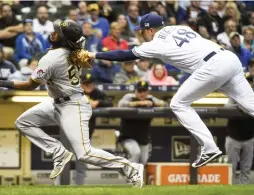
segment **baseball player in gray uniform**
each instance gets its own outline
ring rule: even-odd
[[[154,58],[170,64],[188,73],[192,74],[179,89],[171,101],[170,106],[181,124],[193,134],[201,146],[201,150],[200,155],[196,161],[191,165],[194,167],[200,167],[206,164],[221,155],[222,153],[216,145],[210,132],[191,105],[195,101],[216,90],[220,91],[233,99],[244,108],[250,116],[254,116],[254,93],[244,76],[241,63],[236,55],[229,51],[223,49],[218,45],[209,40],[203,38],[197,33],[187,26],[164,26],[164,23],[160,15],[150,13],[143,16],[139,25],[134,29],[139,31],[143,38],[146,42],[128,51],[118,50],[100,53],[88,53],[90,58],[120,61],[132,60],[142,58]]]
[[[121,119],[120,134],[118,140],[124,149],[128,154],[129,158],[127,159],[132,162],[141,163],[145,165],[149,157],[150,130],[149,130],[152,119],[150,118],[139,119],[135,118],[130,118],[126,119]],[[146,81],[141,81],[136,84],[136,89],[135,93],[127,93],[119,100],[118,105],[120,107],[146,108],[157,107],[162,107],[167,106],[167,103],[149,94],[149,85]]]
[[[39,62],[38,68],[34,72],[28,81],[0,81],[0,86],[14,89],[25,90],[31,90],[37,88],[42,82],[46,84],[48,93],[51,98],[37,105],[23,113],[16,121],[16,126],[20,131],[27,138],[33,143],[45,151],[52,154],[54,162],[54,168],[50,175],[51,179],[56,178],[62,171],[64,167],[71,159],[73,154],[69,151],[57,140],[51,137],[41,130],[40,126],[53,124],[58,125],[64,133],[70,144],[78,160],[90,164],[102,167],[110,168],[118,170],[128,178],[133,183],[134,187],[142,187],[143,183],[143,165],[129,162],[128,160],[122,157],[113,155],[102,150],[94,148],[90,145],[88,123],[92,114],[92,110],[88,100],[83,94],[83,91],[80,85],[79,79],[81,67],[71,64],[69,58],[70,52],[81,49],[83,44],[82,29],[78,24],[71,20],[66,20],[61,23],[54,23],[54,32],[50,35],[49,40],[53,46]]]

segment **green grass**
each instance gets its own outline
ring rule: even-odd
[[[123,185],[115,186],[111,185],[85,186],[49,186],[44,185],[40,186],[0,186],[0,195],[254,195],[254,185],[249,185],[219,186],[203,186],[198,185],[190,186],[146,186],[144,188],[140,189],[131,188],[130,186],[121,186]]]

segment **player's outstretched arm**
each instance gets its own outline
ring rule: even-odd
[[[41,83],[36,82],[30,78],[28,81],[12,81],[0,80],[0,87],[5,87],[10,89],[23,90],[33,90],[37,88],[40,84]]]
[[[111,61],[127,61],[139,59],[138,57],[133,54],[132,50],[115,50],[113,51],[104,52],[90,53],[88,54],[89,58],[94,59],[101,59]]]

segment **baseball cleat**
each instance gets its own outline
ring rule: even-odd
[[[59,175],[60,175],[64,168],[67,163],[72,159],[73,155],[73,153],[72,153],[68,151],[67,151],[64,156],[62,160],[54,163],[54,168],[51,173],[50,175],[50,179],[54,179],[55,178]]]
[[[133,185],[134,188],[142,188],[144,181],[143,181],[144,165],[142,164],[138,164],[134,163],[132,164],[136,164],[138,168],[138,172],[133,176],[132,177],[130,180]]]
[[[193,164],[192,162],[192,167],[197,168],[205,165],[213,160],[218,157],[222,155],[222,153],[219,149],[219,151],[213,153],[209,153],[207,154],[201,153],[199,160],[198,158]]]

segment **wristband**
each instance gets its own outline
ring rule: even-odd
[[[137,105],[137,103],[135,102],[129,102],[130,107],[136,107]]]
[[[4,87],[12,89],[14,88],[14,82],[12,81],[4,80],[0,80],[0,87]]]

